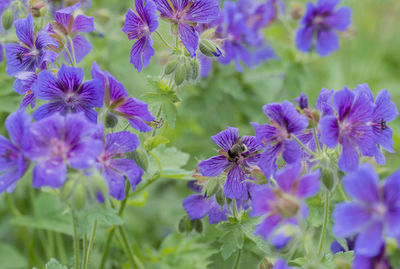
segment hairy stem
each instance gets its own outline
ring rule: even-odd
[[[323,224],[321,232],[319,245],[318,250],[318,257],[319,255],[320,257],[323,246],[325,236],[327,225],[328,216],[329,210],[329,192],[327,189],[325,192],[325,200],[324,215]]]
[[[72,214],[73,228],[73,232],[74,236],[73,237],[74,245],[75,263],[75,269],[79,269],[79,242],[77,232],[77,221],[76,217],[72,211],[71,216]]]
[[[174,49],[173,46],[170,45],[163,37],[159,32],[159,31],[156,30],[154,33],[156,33],[160,39],[168,48],[172,50]]]
[[[236,259],[234,264],[233,269],[237,269],[239,265],[241,254],[242,249],[240,247],[237,253]]]
[[[291,137],[305,150],[310,154],[315,157],[316,157],[316,154],[313,152],[299,140],[296,136],[292,135]]]
[[[97,220],[95,220],[93,224],[92,234],[91,235],[88,247],[88,250],[86,256],[86,262],[84,266],[84,269],[88,269],[90,263],[90,259],[93,246],[95,236],[96,232],[97,224]]]
[[[315,140],[318,152],[321,152],[322,151],[319,140],[317,134],[315,126],[313,129],[313,133]]]

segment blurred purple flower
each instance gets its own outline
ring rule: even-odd
[[[19,44],[11,43],[5,44],[5,57],[7,60],[7,64],[6,73],[12,76],[22,71],[30,71],[34,72],[36,68],[45,69],[46,67],[46,63],[54,61],[55,57],[55,53],[45,49],[50,45],[56,45],[56,42],[50,37],[48,32],[44,29],[37,34],[34,31],[34,27],[32,15],[28,14],[27,18],[23,19],[19,19],[14,22],[17,36],[21,43]]]
[[[16,80],[15,81],[13,87],[14,85],[14,90],[21,95],[24,95],[22,102],[21,100],[20,108],[25,108],[29,105],[31,105],[31,108],[34,108],[36,103],[35,95],[32,90],[32,88],[33,84],[37,81],[37,76],[36,72],[24,71],[22,71],[15,75]]]
[[[322,88],[319,95],[316,103],[315,108],[321,112],[321,116],[330,115],[334,115],[333,103],[333,99],[334,91],[332,90],[327,90],[326,88]]]
[[[4,61],[3,60],[3,46],[1,42],[0,44],[0,62]]]
[[[31,117],[21,109],[7,117],[5,122],[5,126],[9,134],[10,140],[0,135],[0,193],[6,190],[10,192],[15,188],[17,180],[21,178],[27,169],[29,164],[29,161],[26,156],[26,152],[29,148],[30,144],[28,132],[31,121]]]
[[[294,100],[298,103],[300,109],[303,110],[307,108],[308,108],[308,97],[303,93],[305,92],[301,92],[300,96]]]
[[[37,99],[49,101],[50,102],[39,107],[34,111],[33,116],[35,120],[38,120],[59,112],[63,115],[70,113],[83,112],[88,119],[93,122],[97,122],[97,112],[92,108],[97,107],[102,107],[104,94],[100,80],[96,79],[83,82],[84,72],[82,68],[74,67],[69,67],[63,64],[55,77],[51,72],[46,70],[39,73],[37,80],[33,85],[32,89]]]
[[[308,52],[313,45],[314,36],[316,35],[316,40],[315,45],[317,53],[321,56],[326,56],[335,51],[339,48],[338,36],[337,36],[336,31],[345,31],[351,23],[351,11],[350,7],[345,6],[335,9],[340,0],[317,0],[316,4],[308,2],[305,14],[300,22],[300,27],[296,34],[296,42],[298,49],[304,52]]]
[[[269,185],[263,185],[257,188],[251,193],[252,201],[252,207],[251,216],[256,217],[265,216],[262,222],[256,227],[255,234],[261,235],[265,240],[271,236],[277,236],[274,233],[278,227],[284,224],[289,224],[293,225],[297,224],[297,215],[299,212],[303,218],[307,215],[307,207],[303,201],[306,198],[312,197],[319,191],[320,185],[319,180],[320,174],[319,169],[308,174],[301,175],[302,170],[300,161],[296,163],[289,165],[282,169],[276,172],[275,176],[278,187],[273,188]]]
[[[384,234],[395,238],[400,235],[400,169],[393,174],[379,185],[379,178],[371,164],[362,164],[357,171],[347,175],[343,179],[344,187],[347,193],[355,201],[343,202],[336,205],[333,215],[334,222],[333,233],[338,237],[348,237],[357,234],[354,248],[355,254],[370,257],[377,256],[384,243]]]
[[[143,132],[150,131],[152,130],[150,126],[146,123],[155,120],[154,116],[149,112],[147,103],[135,98],[129,96],[124,87],[122,83],[115,79],[109,72],[105,71],[103,72],[95,61],[92,66],[92,74],[93,78],[98,79],[102,81],[102,85],[105,93],[104,102],[106,107],[111,111],[117,115],[121,116],[127,119],[132,127],[139,130]]]
[[[360,255],[355,255],[352,266],[353,269],[390,269],[395,268],[390,265],[390,263],[386,253],[386,248],[384,244],[377,255],[373,257],[371,257]]]
[[[196,24],[201,23],[210,23],[218,17],[220,11],[218,1],[214,0],[199,0],[195,1],[181,0],[155,0],[155,2],[162,18],[174,24],[177,24],[178,32],[182,42],[192,57],[196,56],[196,51],[198,46],[199,36],[197,31],[195,28]]]
[[[143,171],[135,162],[136,161],[124,157],[126,153],[136,150],[140,142],[136,135],[127,131],[107,134],[103,142],[103,149],[97,160],[97,165],[103,176],[108,184],[110,195],[119,200],[123,200],[125,197],[125,176],[131,185],[132,190],[134,190],[137,184],[140,182]]]
[[[52,29],[63,34],[64,35],[70,37],[72,40],[76,62],[78,63],[90,52],[92,47],[88,40],[79,33],[90,32],[95,30],[93,18],[89,17],[85,15],[78,15],[74,19],[73,12],[81,7],[81,3],[79,2],[74,5],[57,11],[56,11],[54,16],[55,20],[52,24]],[[70,42],[68,42],[66,48],[72,53],[72,48]],[[67,62],[69,62],[69,57],[68,59],[67,54],[65,51],[64,55]]]
[[[212,157],[199,163],[200,173],[204,176],[211,177],[215,177],[225,171],[228,171],[226,180],[223,188],[226,197],[233,199],[247,200],[249,196],[249,182],[244,182],[248,177],[248,173],[246,170],[257,164],[259,157],[258,150],[262,149],[256,141],[255,137],[251,136],[247,136],[239,137],[239,132],[237,128],[228,127],[226,130],[222,131],[211,138],[215,144],[216,144],[223,149],[219,151],[220,155]]]
[[[264,113],[270,118],[271,124],[260,124],[253,122],[251,123],[255,130],[257,142],[264,146],[265,150],[261,155],[260,160],[258,165],[268,179],[276,169],[276,161],[281,155],[287,163],[293,163],[299,160],[302,155],[302,150],[298,143],[291,137],[294,133],[297,133],[305,129],[308,125],[308,119],[297,111],[293,104],[288,101],[284,101],[282,104],[276,103],[272,103],[264,106],[263,109]]]
[[[287,263],[283,258],[282,260],[281,258],[277,260],[272,268],[273,269],[293,269],[293,267],[289,267],[287,264]]]
[[[363,156],[374,156],[377,149],[375,136],[372,127],[368,123],[372,121],[374,108],[374,104],[364,92],[360,90],[360,85],[353,91],[346,88],[335,93],[333,102],[337,115],[332,114],[328,114],[322,117],[320,121],[320,126],[322,134],[321,138],[324,144],[333,149],[338,143],[342,145],[342,151],[338,161],[339,168],[343,171],[347,172],[354,171],[358,166],[359,155],[356,148],[357,146]]]
[[[157,29],[158,25],[158,17],[156,13],[156,7],[155,3],[151,0],[146,0],[146,4],[143,0],[135,0],[135,4],[137,15],[131,8],[126,15],[125,23],[122,31],[128,36],[129,40],[137,39],[131,50],[131,56],[130,61],[135,67],[139,72],[144,68],[148,66],[150,59],[155,53],[152,47],[153,42],[151,37],[151,33]]]
[[[43,186],[49,186],[53,188],[61,187],[66,179],[68,166],[75,169],[90,169],[95,163],[97,158],[102,150],[102,144],[101,140],[96,139],[91,136],[97,129],[96,125],[86,120],[86,117],[81,113],[69,114],[64,117],[58,113],[36,122],[31,125],[30,132],[32,146],[28,153],[31,160],[36,162],[33,172],[33,186],[36,188]]]
[[[227,220],[227,214],[228,212],[225,205],[222,210],[220,206],[217,202],[214,196],[208,198],[204,195],[200,194],[192,194],[184,199],[182,204],[190,219],[192,220],[201,219],[208,214],[210,224],[214,224],[223,221]]]

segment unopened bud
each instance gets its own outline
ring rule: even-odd
[[[189,216],[185,215],[179,220],[178,226],[178,230],[180,233],[184,233],[186,230],[186,224],[188,217]]]
[[[197,59],[193,59],[191,60],[192,74],[192,80],[196,80],[197,79],[199,75],[199,71],[200,67],[199,62],[198,63]]]
[[[74,209],[79,210],[83,209],[84,205],[85,207],[86,197],[86,193],[85,186],[82,184],[80,184],[78,183],[73,193],[72,200],[72,205]]]
[[[133,152],[132,153],[132,157],[136,164],[144,170],[146,171],[148,167],[148,160],[147,156],[145,152],[139,149],[138,149]]]
[[[199,43],[199,49],[201,53],[208,57],[218,57],[222,55],[222,53],[218,46],[213,42],[211,40],[205,39],[201,39]]]
[[[5,30],[9,30],[12,26],[13,24],[14,16],[12,11],[11,8],[8,8],[3,14],[2,19],[2,23],[3,27]]]
[[[164,74],[167,75],[168,75],[175,71],[176,68],[178,64],[178,59],[174,59],[170,61],[166,64],[166,65],[164,69]]]
[[[193,225],[195,229],[198,233],[202,233],[203,229],[203,223],[201,219],[198,219],[193,221]]]
[[[179,62],[175,70],[174,79],[176,85],[178,86],[182,84],[186,76],[186,70],[185,66],[183,62]]]
[[[65,201],[66,200],[70,197],[73,192],[75,185],[76,181],[72,180],[67,180],[63,185],[61,189],[60,196],[61,200]]]
[[[217,192],[219,188],[218,187],[218,180],[214,179],[210,179],[212,180],[208,180],[204,188],[206,196],[209,197],[213,196]]]
[[[118,120],[117,116],[112,113],[108,112],[105,117],[105,124],[106,128],[113,128],[118,124]]]
[[[223,190],[220,188],[215,195],[215,198],[219,206],[220,205],[221,207],[224,206],[225,202],[225,198]]]
[[[302,17],[304,12],[304,8],[302,4],[298,2],[292,2],[291,7],[290,14],[293,20],[298,20]]]

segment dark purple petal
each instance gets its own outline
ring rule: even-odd
[[[324,144],[328,147],[333,148],[338,144],[339,140],[339,125],[336,116],[331,116],[327,115],[329,116],[323,116],[320,121],[321,133],[321,139]]]
[[[300,109],[304,110],[302,109],[308,108],[308,97],[303,93],[305,92],[301,92],[300,96],[294,100],[298,103],[298,104],[300,108]]]
[[[274,214],[265,218],[260,224],[256,226],[255,234],[257,234],[261,236],[265,239],[267,239],[273,231],[278,225],[281,221],[281,216],[278,214]]]
[[[321,56],[326,56],[335,51],[339,48],[339,43],[337,34],[333,31],[329,30],[318,30],[317,35],[316,49],[317,53]]]
[[[232,164],[227,160],[227,157],[219,155],[220,156],[215,156],[210,158],[206,160],[204,160],[199,163],[200,173],[204,176],[214,177],[219,175],[220,174],[227,168]]]
[[[369,225],[367,229],[366,229],[357,236],[354,249],[356,254],[371,257],[373,257],[377,255],[384,241],[382,234],[383,228],[381,222],[375,221]]]
[[[127,118],[129,119],[130,116],[134,116],[146,121],[151,121],[155,120],[154,116],[149,112],[148,108],[148,104],[138,99],[132,97],[128,97],[130,98],[127,98],[124,104],[116,109],[118,111],[126,115]]]
[[[210,201],[206,199],[203,195],[199,194],[192,194],[184,199],[182,203],[183,207],[189,216],[190,220],[200,219],[204,217],[208,212],[209,211],[211,206]]]
[[[247,149],[247,153],[251,154],[262,149],[261,145],[259,144],[254,136],[243,136],[242,139],[243,144],[246,145]]]
[[[137,184],[139,184],[142,178],[143,173],[144,173],[143,169],[138,166],[133,160],[129,159],[113,159],[110,164],[111,168],[121,172],[125,175],[129,182],[133,191],[134,191]]]
[[[241,199],[245,200],[248,199],[248,189],[245,181],[245,174],[242,168],[238,165],[234,165],[230,170],[227,175],[227,177],[223,188],[225,196],[231,199]]]
[[[84,106],[93,107],[102,107],[104,93],[102,88],[102,84],[100,80],[94,79],[96,80],[90,80],[83,83],[80,89],[79,95],[80,103],[86,105]]]
[[[218,1],[214,0],[199,0],[197,1],[191,3],[193,3],[187,11],[185,17],[185,21],[188,21],[198,23],[209,23],[216,19],[218,17],[219,13],[219,6]]]
[[[138,17],[135,12],[131,9],[129,9],[126,15],[125,20],[124,26],[121,30],[128,36],[129,40],[137,39],[142,37],[142,30],[144,26],[144,23],[141,18]]]
[[[174,14],[174,12],[168,0],[155,0],[156,6],[157,6],[157,10],[160,12],[161,16],[169,18],[173,18]]]
[[[32,56],[27,56],[31,51],[25,47],[18,44],[13,43],[9,43],[5,45],[5,56],[7,63],[6,71],[8,75],[12,76],[22,71],[29,71],[34,72],[37,65],[36,58]],[[20,59],[19,54],[23,55],[22,61]]]
[[[358,166],[359,156],[359,154],[356,149],[351,143],[348,139],[349,138],[342,137],[342,151],[339,157],[338,161],[338,165],[341,170],[345,172],[350,172],[356,170]]]
[[[346,237],[351,236],[361,231],[368,223],[372,217],[368,211],[361,205],[357,203],[351,202],[343,202],[336,205],[333,214],[333,221],[334,219],[333,231],[334,235],[338,237]]]
[[[317,100],[315,107],[317,109],[321,112],[322,112],[322,116],[327,115],[332,115],[334,114],[333,105],[333,98],[334,91],[332,90],[328,90],[324,88],[322,88]]]
[[[296,37],[296,43],[299,50],[303,52],[307,52],[311,49],[313,38],[314,27],[312,26],[304,26],[297,30]]]
[[[255,130],[256,139],[258,143],[265,146],[269,142],[274,139],[278,131],[276,127],[266,124],[260,124],[253,122],[249,123],[252,125]]]
[[[59,112],[60,113],[64,113],[66,108],[64,103],[60,101],[56,101],[58,102],[51,102],[43,105],[37,108],[33,113],[33,119],[38,120],[48,117]]]
[[[275,171],[277,167],[276,162],[278,155],[279,155],[283,145],[282,143],[278,143],[275,145],[269,145],[265,148],[263,153],[261,154],[260,159],[258,165],[266,177],[267,178],[269,178],[274,171]]]
[[[319,192],[320,186],[319,177],[320,179],[320,172],[321,171],[317,170],[303,176],[299,181],[299,183],[296,196],[303,198],[308,198],[313,196]]]
[[[369,164],[362,164],[358,170],[352,173],[346,175],[343,180],[344,187],[348,195],[354,199],[358,200],[367,204],[371,204],[379,202],[379,179],[376,173],[374,168]]]
[[[80,35],[78,35],[73,38],[73,43],[75,55],[75,59],[77,63],[81,62],[86,55],[91,51],[92,47],[89,41],[84,37]],[[72,49],[70,43],[67,44],[67,48],[71,53]],[[66,61],[69,63],[69,58],[68,58],[66,53],[64,53]]]
[[[135,0],[135,4],[139,15],[140,15],[142,19],[148,26],[150,32],[154,32],[157,29],[158,25],[158,16],[156,13],[156,4],[151,0],[147,0],[145,6],[139,9],[138,8],[139,6],[143,6],[143,0]]]
[[[339,252],[346,252],[346,250],[338,241],[334,240],[335,241],[331,244],[330,248],[333,254],[335,254]]]
[[[55,160],[49,159],[51,160],[37,162],[33,170],[33,179],[32,184],[34,188],[38,188],[44,186],[48,186],[53,188],[57,188],[62,186],[65,180],[66,180],[67,170],[66,164],[61,161],[63,160]]]
[[[225,205],[221,210],[221,207],[216,202],[214,197],[213,197],[209,199],[212,201],[211,206],[208,212],[209,222],[210,224],[214,224],[218,223],[222,221],[226,221],[227,219],[228,210],[227,210]]]
[[[136,41],[131,50],[131,56],[130,61],[135,67],[139,72],[144,68],[148,66],[149,63],[151,58],[155,53],[154,49],[152,47],[153,42],[150,36],[145,36]]]
[[[185,23],[179,23],[178,26],[178,30],[181,40],[185,47],[188,51],[191,57],[195,57],[198,44],[198,42],[199,38],[198,33],[193,26],[191,26]]]
[[[94,23],[94,19],[91,17],[90,17],[83,15],[78,15],[74,20],[72,31],[81,32],[90,32],[95,31]]]
[[[37,35],[35,43],[36,48],[38,49],[42,49],[46,47],[47,46],[52,45],[57,46],[57,44],[51,36],[50,38],[49,32],[44,30],[41,30]]]
[[[122,131],[120,132],[107,134],[106,139],[105,147],[104,149],[107,154],[113,155],[130,152],[134,151],[138,147],[140,142],[136,134],[131,133],[127,131]]]
[[[56,21],[65,27],[68,28],[70,19],[72,19],[72,14],[73,12],[81,7],[81,3],[79,2],[74,5],[57,11],[56,10],[54,17]]]
[[[299,145],[295,140],[285,140],[283,143],[282,156],[285,161],[290,164],[296,162],[301,159],[302,153],[302,149]]]
[[[364,256],[359,255],[355,255],[352,265],[353,267],[351,268],[356,269],[374,269],[373,260],[372,258]]]
[[[76,67],[69,67],[65,65],[62,65],[57,75],[58,76],[58,80],[62,83],[63,86],[61,86],[64,91],[70,90],[75,91],[79,88],[83,81],[84,77],[84,72],[82,68]],[[40,78],[40,73],[39,76]]]
[[[20,41],[30,48],[34,48],[34,29],[33,18],[31,14],[27,14],[29,15],[24,19],[19,19],[14,22],[15,27],[17,36]]]
[[[229,150],[238,139],[239,137],[239,132],[238,128],[228,127],[228,128],[211,137],[212,141],[228,153]]]
[[[43,100],[53,100],[61,98],[64,94],[63,90],[60,86],[57,79],[50,71],[45,70],[41,72],[40,72],[36,81],[32,86],[32,90],[37,98]]]
[[[346,115],[350,112],[355,96],[354,92],[353,92],[347,88],[343,88],[345,89],[338,91],[335,93],[333,102],[337,113],[339,117],[339,121],[343,121]]]

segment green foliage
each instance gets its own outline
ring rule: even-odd
[[[0,254],[1,266],[2,268],[13,269],[27,268],[27,263],[22,254],[17,251],[12,245],[1,243],[0,246]]]
[[[60,262],[53,258],[51,258],[49,262],[45,265],[45,269],[68,269],[68,267],[61,264],[60,263]]]

